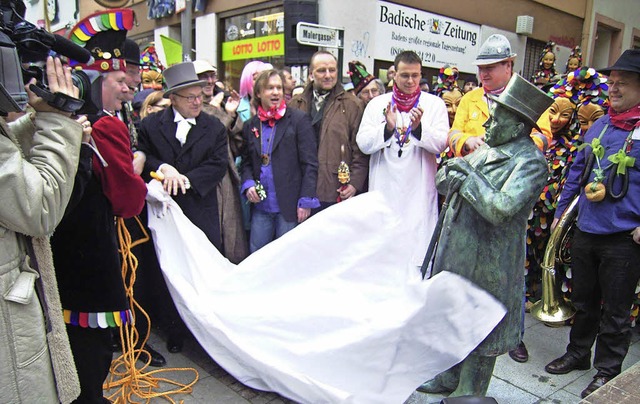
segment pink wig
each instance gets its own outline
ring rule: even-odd
[[[272,69],[273,67],[270,63],[266,63],[261,61],[252,61],[247,63],[243,69],[240,80],[240,86],[239,93],[240,97],[252,96],[253,91],[254,81],[253,76],[255,73],[259,73],[265,70]]]

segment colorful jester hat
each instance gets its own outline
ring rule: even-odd
[[[602,106],[605,112],[608,107],[608,92],[607,77],[598,73],[595,69],[584,66],[567,74],[567,76],[557,83],[554,86],[547,94],[554,98],[561,97],[568,98],[578,107],[591,102]]]
[[[140,55],[140,64],[143,70],[152,70],[161,73],[165,69],[157,54],[155,46],[153,42],[144,48]]]
[[[123,54],[124,44],[127,33],[134,25],[134,13],[132,9],[111,9],[98,12],[87,17],[77,23],[70,33],[70,41],[89,50],[95,60],[91,65],[70,61],[72,67],[102,72],[125,71],[126,65]]]
[[[441,96],[443,92],[447,91],[451,91],[454,89],[458,89],[458,85],[457,81],[459,76],[459,71],[457,67],[446,64],[442,67],[440,69],[435,90],[436,95]]]
[[[348,73],[354,86],[354,93],[357,95],[373,80],[375,79],[374,76],[367,72],[365,66],[361,62],[357,61],[352,61],[348,63],[349,69]]]

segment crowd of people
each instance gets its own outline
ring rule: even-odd
[[[402,219],[413,225],[399,248],[419,270],[437,224],[442,201],[438,194],[457,193],[459,214],[444,220],[467,220],[477,239],[493,231],[506,242],[492,246],[461,273],[486,287],[509,311],[497,328],[466,361],[418,387],[420,392],[485,395],[496,355],[508,352],[515,361],[526,362],[529,354],[523,342],[524,314],[529,302],[540,298],[541,259],[552,231],[573,197],[579,196],[579,212],[571,248],[572,261],[560,273],[565,291],[577,309],[566,354],[545,366],[552,375],[591,367],[591,346],[596,343],[594,362],[597,374],[581,394],[584,398],[619,374],[630,342],[633,304],[638,304],[635,288],[640,278],[640,221],[639,190],[640,51],[626,50],[614,65],[600,71],[583,65],[580,47],[573,48],[563,75],[557,73],[553,42],[544,47],[537,70],[531,78],[531,90],[513,70],[516,55],[504,35],[491,35],[481,46],[475,62],[479,79],[460,80],[457,66],[443,65],[433,84],[422,78],[422,59],[413,51],[400,52],[387,72],[386,83],[367,72],[359,60],[348,63],[352,90],[346,90],[338,80],[338,61],[332,53],[318,50],[309,61],[309,76],[298,94],[290,71],[259,60],[249,62],[242,71],[237,92],[219,79],[217,68],[204,59],[163,67],[152,44],[142,50],[125,36],[133,20],[131,9],[102,11],[80,21],[72,31],[81,30],[97,17],[114,23],[83,37],[98,64],[71,63],[77,68],[98,71],[102,77],[102,110],[88,117],[76,117],[52,107],[29,91],[30,113],[19,116],[20,108],[3,107],[2,140],[3,167],[0,178],[5,193],[0,210],[3,251],[2,292],[10,323],[28,330],[9,329],[0,350],[12,359],[10,370],[2,373],[1,402],[50,401],[100,403],[114,348],[121,350],[118,329],[134,319],[144,349],[152,366],[163,366],[167,359],[145,342],[149,327],[138,308],[129,306],[122,276],[115,216],[121,218],[134,236],[144,233],[146,182],[156,178],[189,218],[230,262],[237,263],[323,210],[370,190],[403,200]],[[151,241],[134,249],[139,262],[135,291],[149,316],[165,330],[168,352],[180,352],[187,331],[170,299]],[[77,372],[59,372],[62,360],[44,350],[46,330],[42,309],[55,321],[58,309],[63,332],[51,350],[72,356]],[[74,96],[69,69],[51,57],[46,66],[51,90]],[[36,292],[36,266],[41,271],[54,266],[60,301]],[[435,258],[434,273],[476,255],[477,251],[451,249],[451,244]],[[52,262],[32,254],[36,239],[50,234]],[[509,162],[509,177],[495,168]],[[494,258],[513,251],[498,264]],[[26,368],[21,361],[35,357]]]

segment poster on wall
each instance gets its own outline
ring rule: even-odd
[[[461,72],[475,73],[477,69],[472,63],[475,59],[480,43],[480,26],[451,18],[379,0],[376,5],[377,9],[375,59],[394,61],[397,54],[405,50],[413,50],[421,57],[424,66],[440,69],[445,64],[456,65]]]

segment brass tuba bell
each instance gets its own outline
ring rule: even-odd
[[[541,265],[542,271],[542,298],[531,307],[530,313],[535,318],[549,326],[556,327],[563,325],[565,321],[573,317],[576,311],[574,307],[569,300],[565,298],[562,294],[556,268],[561,262],[559,257],[561,252],[561,247],[564,243],[570,228],[573,224],[577,215],[578,196],[576,196],[563,213],[560,218],[558,224],[551,234],[547,245],[545,251]]]

